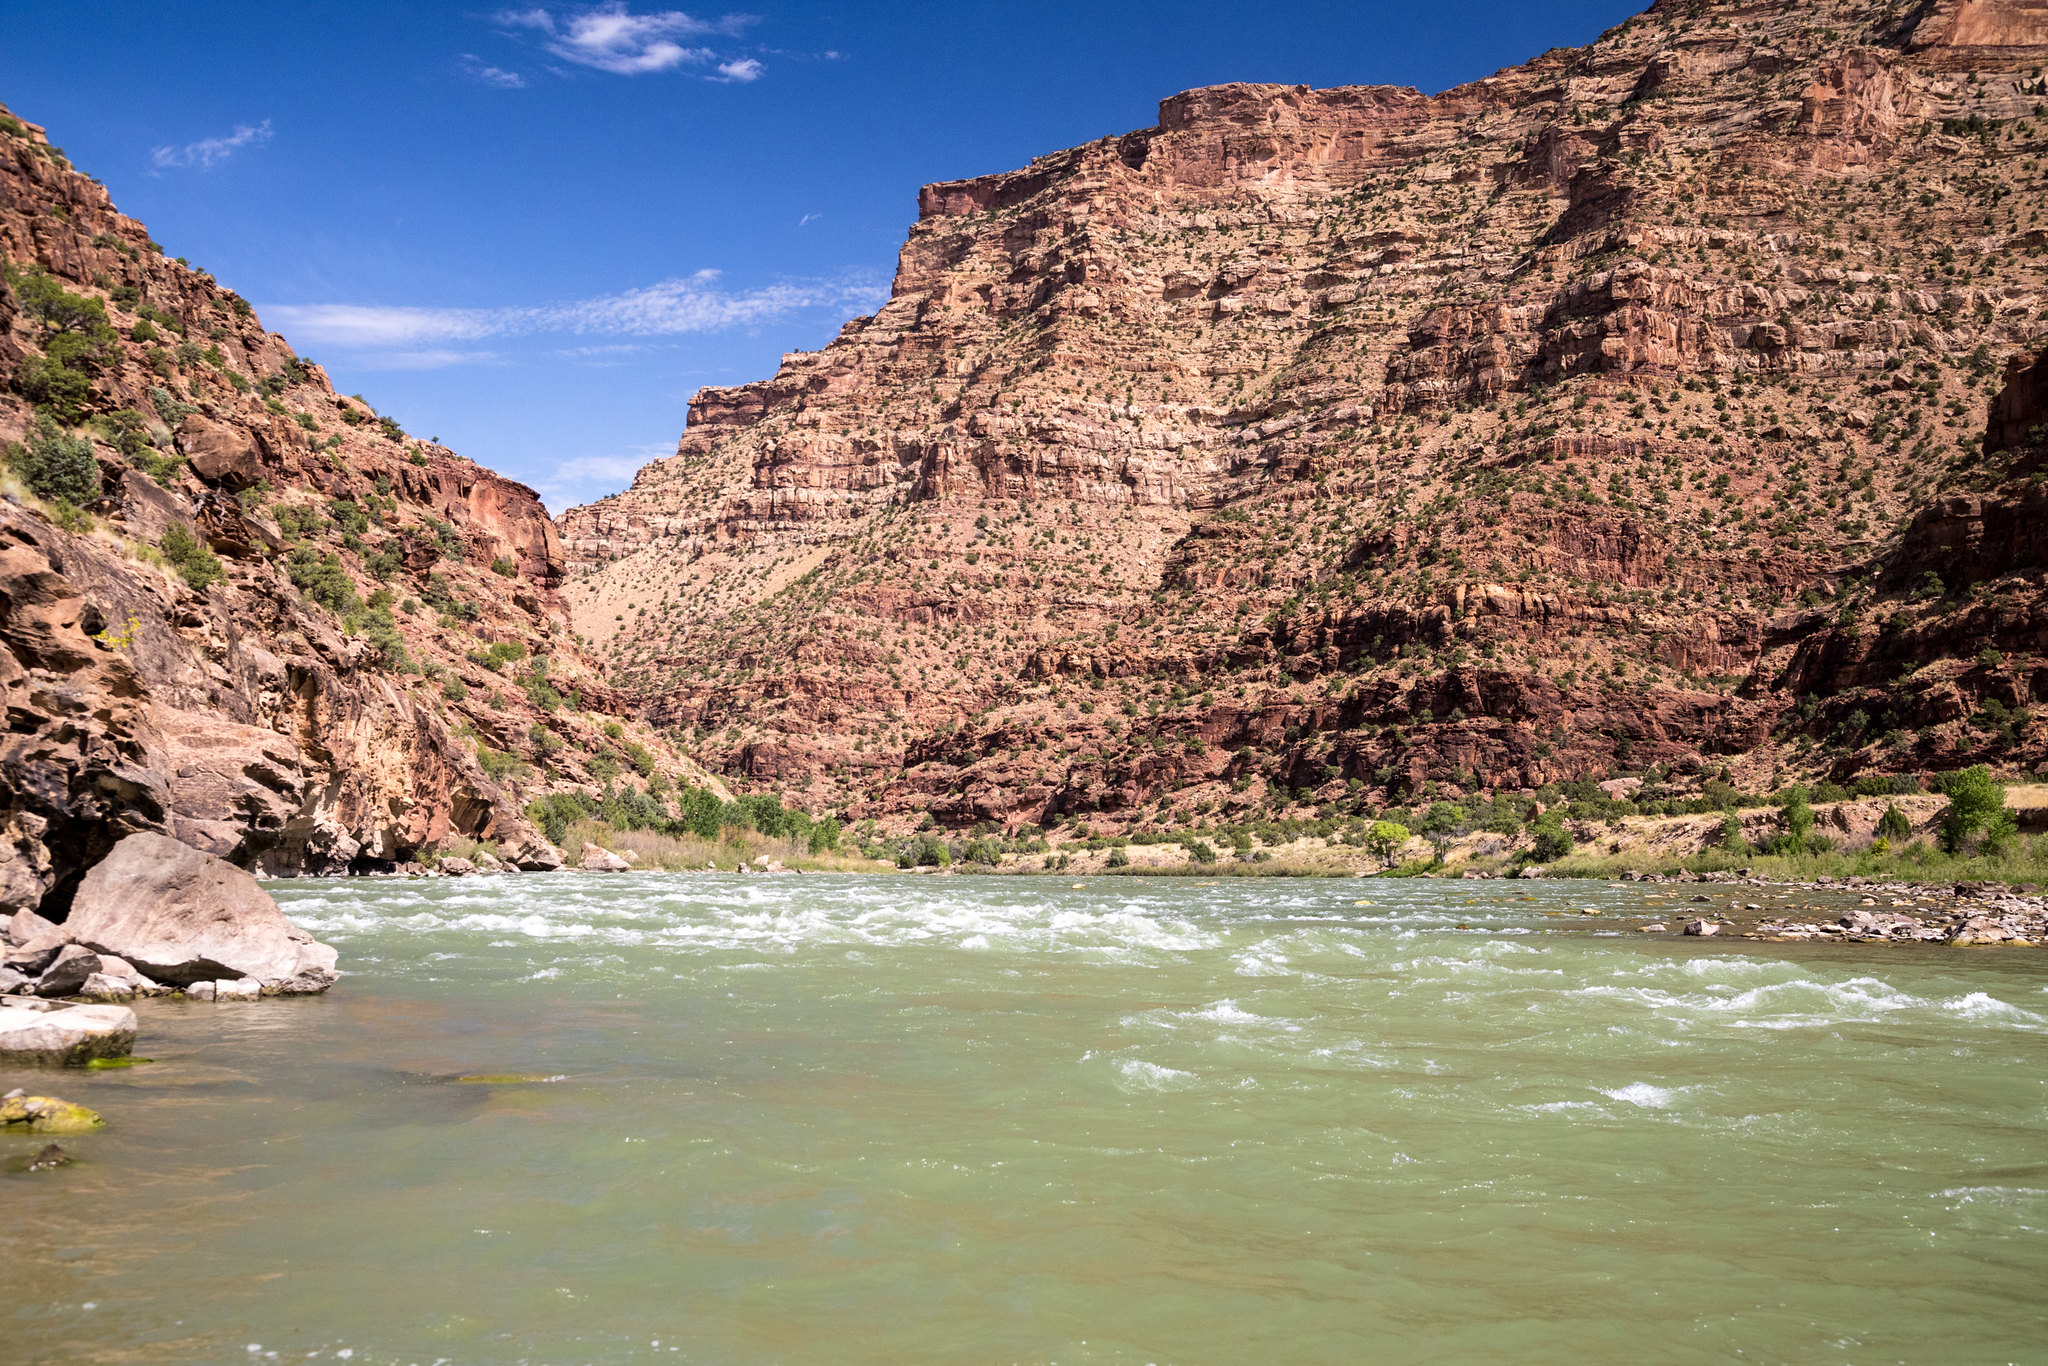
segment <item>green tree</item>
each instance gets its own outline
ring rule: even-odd
[[[1532,857],[1539,863],[1550,863],[1569,855],[1574,847],[1574,841],[1563,825],[1561,816],[1553,810],[1538,818],[1530,827],[1533,838]]]
[[[1810,804],[1808,789],[1802,786],[1793,786],[1785,791],[1780,802],[1779,816],[1782,832],[1775,841],[1778,853],[1799,854],[1808,851],[1811,845],[1815,814]]]
[[[1421,824],[1422,832],[1432,845],[1437,862],[1441,862],[1451,839],[1464,819],[1463,809],[1454,803],[1439,800],[1429,807]]]
[[[1404,826],[1393,821],[1377,820],[1367,830],[1365,836],[1366,847],[1385,865],[1391,864],[1395,856],[1411,837],[1411,832]]]
[[[1950,854],[1962,853],[1972,833],[1982,833],[1987,850],[1995,852],[2009,842],[2016,830],[2016,816],[2006,807],[2004,790],[1985,765],[1976,765],[1948,776],[1944,787],[1950,803],[1941,816],[1940,844]]]
[[[1911,821],[1896,803],[1889,803],[1879,820],[1877,832],[1880,837],[1895,843],[1907,839],[1911,831]]]
[[[1750,847],[1746,839],[1741,819],[1735,810],[1727,810],[1723,817],[1720,845],[1725,851],[1738,856],[1748,855]]]

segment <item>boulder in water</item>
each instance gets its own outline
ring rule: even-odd
[[[600,872],[619,872],[630,871],[631,865],[617,855],[592,843],[585,843],[582,848],[579,866],[585,871]]]
[[[101,954],[116,954],[156,981],[176,984],[246,978],[279,995],[324,992],[336,979],[337,950],[318,942],[288,919],[250,873],[163,835],[144,832],[128,835],[83,879],[64,929],[75,943]]]
[[[98,1113],[86,1107],[52,1097],[30,1096],[15,1092],[0,1100],[0,1132],[71,1134],[86,1133],[104,1127],[105,1122]]]
[[[1705,937],[1717,935],[1720,928],[1717,923],[1702,919],[1693,919],[1685,923],[1682,933],[1686,936]]]
[[[96,1059],[128,1056],[138,1031],[135,1012],[120,1005],[83,1005],[54,1010],[0,1008],[0,1064],[79,1065]]]
[[[438,862],[438,870],[448,876],[459,877],[476,875],[478,867],[467,860],[457,857],[445,857]]]
[[[522,871],[553,871],[561,868],[563,863],[562,855],[542,839],[535,837],[504,850],[500,856],[505,862]]]

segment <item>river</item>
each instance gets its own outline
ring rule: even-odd
[[[1685,904],[1675,889],[1585,883],[1021,878],[564,874],[490,879],[270,883],[287,912],[340,949],[348,975],[327,998],[238,1004],[142,1001],[144,1066],[99,1073],[0,1071],[0,1080],[91,1104],[110,1120],[61,1172],[20,1172],[32,1139],[0,1142],[0,1362],[706,1363],[1881,1362],[2048,1362],[2048,954],[2040,950],[1780,944],[1642,935],[1631,926]]]

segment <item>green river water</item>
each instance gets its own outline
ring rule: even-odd
[[[1620,933],[1666,889],[1554,883],[994,878],[567,874],[454,881],[273,882],[285,910],[339,949],[350,975],[325,999],[239,1004],[140,1002],[147,1067],[0,1076],[100,1108],[109,1128],[65,1143],[81,1161],[56,1173],[19,1170],[37,1140],[0,1140],[0,1362],[711,1363],[2048,1362],[2048,952],[1757,943]]]

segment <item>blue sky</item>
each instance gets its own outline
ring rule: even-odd
[[[767,376],[785,351],[815,348],[882,300],[921,184],[1013,168],[1044,152],[1153,124],[1159,99],[1189,87],[1241,80],[1332,85],[1394,82],[1434,91],[1594,35],[1643,7],[1642,0],[1439,0],[1438,4],[1048,3],[1010,6],[748,0],[743,11],[604,5],[166,3],[162,0],[0,0],[0,101],[40,125],[163,244],[258,304],[263,320],[383,412],[539,489],[556,510],[624,486],[641,463],[671,451],[695,389]]]

